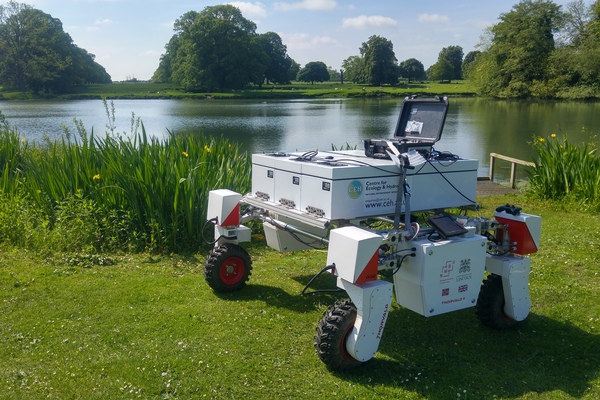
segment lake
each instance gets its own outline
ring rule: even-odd
[[[206,100],[157,100],[114,100],[116,132],[127,135],[131,132],[132,113],[141,119],[148,134],[160,137],[168,137],[168,131],[183,135],[221,135],[240,143],[250,153],[305,150],[330,150],[332,145],[339,147],[348,145],[362,149],[364,138],[389,138],[393,133],[402,103],[401,99],[317,99],[274,101]],[[519,101],[472,98],[451,98],[449,111],[441,140],[434,147],[440,151],[449,151],[463,158],[472,158],[480,160],[479,175],[486,176],[489,168],[489,153],[494,152],[529,161],[533,155],[529,143],[535,135],[546,137],[552,134],[567,134],[570,141],[579,143],[590,141],[590,135],[582,132],[583,128],[592,133],[600,133],[600,102]],[[61,137],[65,127],[75,134],[74,118],[80,119],[88,131],[93,130],[97,136],[104,136],[109,121],[101,100],[79,100],[75,101],[0,101],[0,110],[25,139],[37,141],[47,136],[52,139]],[[498,178],[502,179],[508,176],[508,165],[499,164]]]

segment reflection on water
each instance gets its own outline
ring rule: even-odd
[[[316,149],[325,150],[348,145],[362,149],[363,138],[388,138],[392,135],[401,105],[401,100],[386,100],[329,99],[325,100],[251,101],[225,100],[114,100],[117,132],[127,135],[131,132],[132,113],[141,118],[148,134],[166,138],[170,131],[176,134],[224,136],[243,145],[248,152],[288,151]],[[436,150],[452,152],[464,158],[480,159],[480,175],[487,175],[490,151],[530,161],[532,153],[529,143],[534,135],[548,136],[552,133],[567,133],[572,142],[590,141],[590,135],[581,132],[584,127],[591,133],[600,133],[600,103],[576,102],[507,101],[471,98],[451,98],[449,110],[441,141],[436,144]],[[81,100],[77,101],[54,101],[0,102],[0,110],[25,138],[38,141],[43,137],[57,138],[62,135],[64,126],[75,132],[73,118],[81,119],[87,130],[103,137],[110,122],[100,100]]]

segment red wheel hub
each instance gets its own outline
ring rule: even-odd
[[[358,361],[348,353],[346,346],[346,341],[351,332],[352,332],[354,325],[350,325],[346,330],[343,335],[342,339],[340,343],[340,347],[341,353],[344,359],[348,361],[354,362]]]
[[[220,278],[223,283],[227,285],[233,285],[239,282],[243,278],[245,267],[243,260],[239,257],[230,257],[225,260],[222,264],[220,268]]]

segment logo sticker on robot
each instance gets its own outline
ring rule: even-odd
[[[464,259],[460,261],[459,275],[456,276],[456,282],[467,280],[470,280],[472,276],[471,272],[470,274],[471,268],[471,259]]]
[[[348,187],[348,191],[347,191],[350,198],[354,199],[358,199],[361,195],[363,190],[363,187],[361,181],[355,180],[354,180],[349,183]]]
[[[440,280],[440,284],[446,284],[453,280],[453,274],[455,262],[455,260],[449,260],[441,267]]]
[[[459,273],[465,273],[470,272],[471,268],[471,259],[464,259],[460,261],[460,266]]]
[[[384,312],[383,312],[380,324],[376,338],[379,339],[381,339],[382,332],[385,326],[387,316],[389,309],[389,304],[385,304]]]
[[[448,260],[445,265],[442,266],[442,272],[440,275],[440,277],[447,277],[450,275],[454,268],[454,265],[455,261],[453,260]]]

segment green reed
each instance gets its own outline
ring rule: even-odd
[[[141,123],[141,130],[128,137],[114,134],[113,129],[101,140],[78,125],[79,139],[65,134],[61,140],[31,145],[21,141],[16,133],[5,131],[0,136],[0,191],[6,203],[8,196],[17,196],[17,187],[26,196],[30,205],[41,212],[45,220],[33,225],[46,227],[46,240],[50,243],[60,243],[52,249],[59,250],[68,247],[70,240],[62,240],[71,234],[71,240],[86,243],[70,243],[75,248],[171,251],[198,246],[201,242],[209,190],[220,188],[226,188],[240,192],[246,192],[250,186],[250,158],[238,145],[221,138],[194,136],[179,137],[172,133],[164,140],[149,136]],[[55,240],[47,240],[54,234]],[[57,231],[62,233],[56,238]]]
[[[568,198],[576,201],[593,209],[600,210],[600,159],[593,141],[580,145],[571,144],[566,137],[558,138],[555,133],[546,138],[539,137],[535,138],[532,144],[536,154],[535,165],[530,174],[531,187],[536,194],[545,199],[564,199]]]
[[[20,139],[19,134],[7,125],[0,129],[0,193],[9,193],[14,194],[18,189],[18,178],[22,171],[23,155],[26,151],[27,145],[25,141]],[[0,123],[4,118],[0,112]]]

